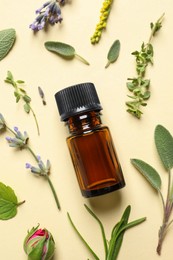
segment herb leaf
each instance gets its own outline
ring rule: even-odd
[[[11,28],[9,29],[1,30],[0,33],[0,61],[6,56],[12,47],[15,41],[16,35],[15,29]]]
[[[14,217],[17,213],[17,207],[24,202],[18,203],[17,197],[16,196],[12,188],[8,186],[7,186],[1,182],[0,183],[0,219],[3,220],[7,220]]]
[[[112,63],[116,61],[119,55],[120,49],[120,42],[119,40],[115,40],[110,49],[107,56],[108,61],[105,67],[106,68]]]
[[[125,210],[120,221],[114,227],[112,231],[111,238],[109,245],[109,250],[107,260],[116,259],[120,250],[123,240],[123,238],[125,230],[120,233],[118,237],[117,238],[117,234],[122,227],[128,223],[129,216],[130,216],[131,207],[129,204]]]
[[[146,179],[147,179],[154,189],[159,190],[160,192],[161,184],[161,179],[159,175],[155,169],[151,166],[145,162],[141,160],[137,159],[131,159],[132,164],[133,164],[138,171],[143,174]]]
[[[75,54],[75,49],[71,46],[67,44],[61,42],[47,41],[49,42],[45,42],[45,48],[50,51],[54,52],[62,56],[69,57],[69,58],[73,58]]]
[[[166,170],[170,170],[173,166],[173,138],[169,131],[164,127],[162,125],[158,125],[155,130],[155,142],[158,153],[163,164]]]
[[[108,249],[107,240],[105,235],[105,231],[102,223],[100,220],[89,207],[85,204],[84,205],[87,210],[97,221],[98,222],[101,229],[103,241],[104,245],[105,253],[106,257],[108,253]]]
[[[48,41],[44,43],[45,47],[48,51],[50,51],[56,53],[65,58],[73,59],[75,56],[79,58],[81,61],[87,65],[89,65],[88,61],[87,61],[75,52],[74,46],[73,48],[71,45],[64,43],[60,42]]]

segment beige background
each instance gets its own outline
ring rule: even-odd
[[[151,164],[160,172],[163,182],[162,188],[165,197],[167,182],[167,176],[158,158],[153,139],[154,130],[157,124],[163,124],[173,135],[173,87],[172,66],[173,54],[172,50],[173,42],[173,5],[171,0],[144,0],[114,1],[107,27],[102,36],[100,43],[96,46],[90,45],[90,38],[98,21],[102,0],[96,1],[91,0],[83,1],[79,0],[71,1],[62,8],[63,20],[62,24],[49,27],[47,31],[41,31],[35,34],[28,28],[36,16],[34,11],[42,5],[43,1],[9,1],[1,0],[1,29],[16,28],[17,37],[14,47],[7,57],[0,62],[0,111],[4,116],[10,126],[18,126],[22,131],[26,130],[30,137],[30,145],[36,153],[41,155],[44,161],[49,158],[52,164],[51,179],[57,191],[62,209],[59,213],[48,185],[43,179],[35,178],[25,167],[25,162],[35,163],[31,155],[24,151],[16,151],[8,146],[5,139],[6,134],[2,134],[0,138],[0,181],[13,188],[20,201],[25,199],[26,203],[19,208],[17,216],[9,221],[0,221],[1,238],[0,243],[0,259],[7,260],[18,260],[27,259],[22,247],[27,230],[40,223],[40,227],[45,227],[51,231],[56,243],[56,249],[55,260],[78,260],[92,258],[69,224],[66,213],[70,213],[73,220],[83,235],[102,260],[104,257],[104,253],[100,230],[95,220],[88,214],[83,205],[85,203],[90,206],[102,221],[105,227],[107,238],[110,239],[111,229],[120,218],[126,206],[130,204],[132,208],[130,221],[145,216],[148,220],[139,226],[132,228],[125,233],[123,244],[118,259],[123,260],[158,260],[173,260],[173,227],[168,233],[164,243],[161,257],[156,255],[157,236],[159,227],[162,221],[162,209],[159,197],[145,180],[133,167],[130,163],[130,158],[140,158]],[[104,108],[102,120],[110,128],[126,180],[126,187],[119,191],[103,196],[87,200],[81,196],[65,140],[69,132],[59,118],[54,98],[54,94],[59,90],[67,86],[91,80],[95,85]],[[126,78],[135,76],[135,62],[131,52],[140,48],[141,43],[148,40],[150,32],[150,22],[154,22],[165,12],[163,27],[153,42],[155,54],[153,67],[149,66],[147,70],[147,78],[151,78],[151,97],[140,121],[134,118],[126,112],[125,102],[129,93],[126,87]],[[32,98],[32,104],[38,118],[41,134],[39,138],[36,129],[32,115],[28,115],[24,112],[22,103],[16,104],[14,99],[12,87],[4,82],[8,70],[12,71],[16,79],[22,79],[26,82],[25,86],[28,93]],[[76,51],[90,62],[90,66],[86,66],[78,60],[66,61],[44,49],[44,42],[49,40],[60,41],[70,44],[75,47]],[[121,40],[121,50],[119,59],[107,69],[104,68],[109,48],[115,39]],[[48,106],[43,106],[38,93],[38,85],[44,90]]]

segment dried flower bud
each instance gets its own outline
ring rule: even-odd
[[[39,225],[35,228],[33,227],[26,237],[24,241],[24,245],[23,245],[25,253],[28,255],[28,259],[33,260],[51,260],[54,254],[55,248],[55,243],[53,238],[50,232],[46,229],[38,229]]]
[[[6,127],[5,119],[4,118],[2,114],[0,112],[0,130],[4,130]]]

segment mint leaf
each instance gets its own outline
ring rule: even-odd
[[[24,202],[18,203],[18,200],[12,188],[8,186],[7,186],[1,182],[0,183],[0,219],[3,220],[7,220],[14,217],[17,213],[17,207],[23,203]]]
[[[9,29],[1,30],[0,33],[0,61],[6,56],[12,47],[15,41],[16,35],[15,29],[11,28]]]

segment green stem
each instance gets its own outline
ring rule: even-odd
[[[60,204],[55,190],[53,185],[48,175],[43,176],[46,178],[49,184],[54,197],[58,208],[60,211],[61,207],[60,209]]]
[[[31,148],[27,145],[25,147],[33,156],[37,162],[39,161],[36,155]]]
[[[29,104],[30,108],[30,109],[34,117],[35,122],[36,124],[38,135],[40,135],[40,132],[37,118],[35,113],[31,106]]]
[[[24,201],[17,203],[17,206],[19,206],[25,203],[25,199]]]
[[[161,24],[163,20],[165,14],[163,13],[162,15],[157,21],[154,25],[151,31],[151,33],[149,38],[148,43],[150,43],[156,31],[158,24]]]
[[[76,53],[75,52],[75,56],[81,60],[84,64],[89,65],[90,65],[89,62],[82,57]]]
[[[16,134],[11,128],[6,125],[6,128],[12,133],[16,136]]]
[[[88,249],[93,256],[95,258],[93,259],[100,260],[99,258],[91,248],[79,232],[73,222],[71,218],[69,213],[67,213],[68,218],[72,226],[77,234]]]

